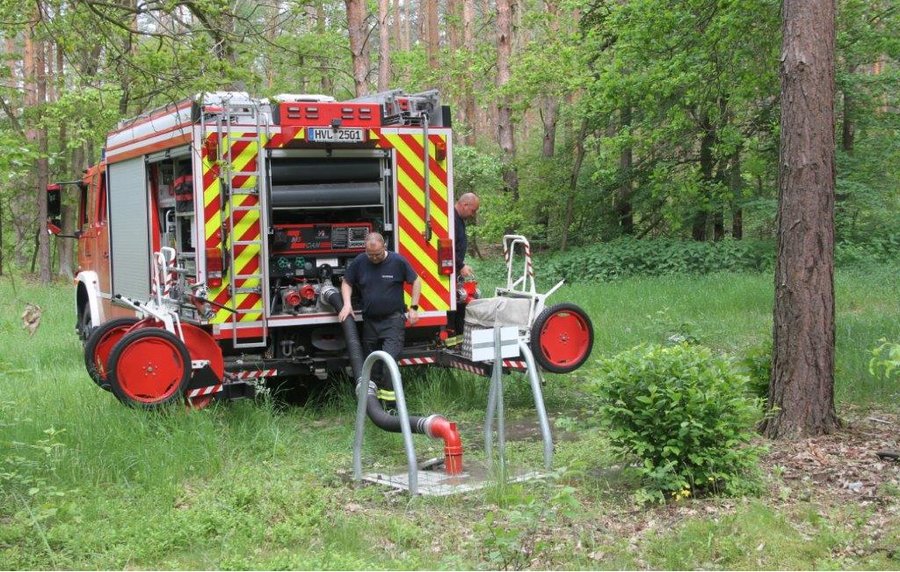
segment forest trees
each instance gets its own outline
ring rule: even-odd
[[[484,197],[476,236],[494,244],[509,228],[528,235],[535,245],[557,249],[627,236],[717,240],[727,237],[773,238],[776,208],[779,94],[777,76],[780,39],[778,0],[530,0],[508,1],[316,0],[304,3],[257,0],[227,2],[116,0],[38,0],[34,14],[23,13],[20,2],[0,0],[0,26],[5,48],[0,129],[5,151],[0,160],[0,235],[6,263],[27,272],[39,235],[38,168],[46,159],[49,180],[74,180],[88,163],[98,160],[103,135],[118,120],[202,91],[244,89],[262,97],[282,93],[323,93],[345,99],[386,87],[418,91],[437,88],[454,112],[456,191],[477,191]],[[837,75],[842,148],[838,155],[837,237],[867,239],[896,227],[898,170],[897,101],[899,10],[886,0],[838,0]],[[25,57],[30,22],[34,46],[44,46],[47,98],[39,103],[34,60]],[[47,128],[46,150],[36,134]]]

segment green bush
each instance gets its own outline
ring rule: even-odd
[[[740,369],[748,378],[748,386],[749,394],[764,400],[768,398],[768,393],[771,375],[773,349],[772,340],[769,339],[764,343],[748,348],[737,364]]]
[[[861,266],[886,263],[896,261],[900,252],[900,233],[885,233],[873,234],[862,238],[837,240],[835,247],[835,265],[840,267],[853,266]]]
[[[739,494],[752,491],[756,487],[755,468],[760,448],[750,444],[754,423],[760,418],[760,401],[747,395],[747,378],[737,373],[725,358],[716,356],[706,347],[683,345],[675,346],[640,346],[599,362],[599,377],[591,386],[600,399],[597,415],[618,455],[625,461],[640,460],[633,468],[642,476],[643,487],[638,494],[641,499],[661,501],[705,494]]]
[[[887,380],[895,379],[900,380],[900,343],[887,341],[886,339],[882,338],[879,345],[870,350],[871,356],[869,363],[869,370],[870,374],[877,378]]]
[[[704,274],[723,271],[759,271],[773,268],[775,257],[774,246],[772,242],[745,240],[741,241],[725,240],[718,242],[700,242],[663,239],[640,240],[624,238],[607,243],[601,243],[549,256],[542,264],[542,272],[557,279],[564,278],[569,282],[582,281],[606,281],[635,276],[657,276],[677,274]]]

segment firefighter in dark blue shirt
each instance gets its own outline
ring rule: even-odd
[[[353,312],[351,297],[355,287],[360,294],[363,325],[362,346],[366,355],[377,350],[384,350],[396,360],[405,345],[405,322],[407,317],[411,326],[419,321],[418,304],[421,292],[421,280],[407,260],[399,253],[387,251],[382,234],[373,232],[366,237],[366,252],[357,256],[348,267],[341,286],[343,307],[338,317],[339,321],[347,319]],[[381,389],[378,396],[388,402],[393,401],[392,382],[381,374],[382,369],[380,361],[373,369],[373,378]],[[404,283],[412,284],[411,303],[407,311],[404,301]]]
[[[474,276],[471,267],[464,263],[468,244],[465,221],[474,218],[480,206],[480,198],[474,193],[463,193],[455,203],[455,214],[454,218],[455,232],[455,266],[458,282],[465,278],[469,278]],[[466,303],[458,299],[457,310],[448,317],[450,326],[456,334],[461,334],[463,330]]]
[[[457,276],[465,278],[473,275],[472,268],[465,264],[465,257],[468,243],[467,238],[465,221],[474,218],[480,206],[480,198],[474,193],[465,193],[459,198],[455,204],[455,264]]]

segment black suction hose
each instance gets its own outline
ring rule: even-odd
[[[401,433],[401,428],[400,418],[385,412],[376,394],[376,386],[370,382],[367,392],[366,410],[368,416],[377,427],[389,432]],[[357,384],[362,382],[361,377],[364,360],[363,353],[356,324],[351,316],[341,322],[348,350],[354,377]],[[332,287],[322,290],[321,297],[339,313],[343,307],[341,292],[336,288]],[[429,421],[435,416],[426,417],[410,416],[409,421],[412,432],[431,436],[428,430]]]

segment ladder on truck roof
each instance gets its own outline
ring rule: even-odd
[[[217,121],[218,132],[224,143],[218,146],[222,167],[220,176],[223,195],[222,206],[228,211],[224,221],[227,233],[225,240],[231,278],[228,285],[231,302],[234,310],[229,319],[232,326],[233,348],[254,348],[267,346],[267,323],[264,310],[268,307],[268,290],[265,286],[267,267],[264,243],[267,229],[266,212],[263,206],[264,170],[263,166],[264,144],[263,123],[259,104],[253,100],[245,102],[223,102],[223,110]],[[258,331],[260,335],[242,336],[242,332],[250,329]],[[258,319],[247,318],[258,314]]]

